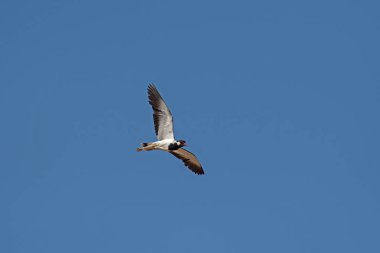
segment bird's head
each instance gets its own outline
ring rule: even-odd
[[[180,147],[187,146],[186,141],[184,140],[178,140],[177,143]]]

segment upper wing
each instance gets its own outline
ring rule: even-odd
[[[183,161],[185,165],[186,166],[195,173],[199,175],[205,174],[203,169],[202,166],[199,161],[194,154],[182,148],[179,149],[171,151],[168,151],[172,154]]]
[[[173,128],[173,118],[171,113],[161,96],[156,88],[153,84],[149,84],[148,88],[148,92],[149,102],[152,107],[154,112],[153,116],[155,128],[155,132],[158,140],[169,139],[174,139]]]

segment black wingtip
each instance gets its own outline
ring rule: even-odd
[[[148,90],[155,89],[156,89],[156,87],[154,83],[149,83],[148,86]]]
[[[147,88],[148,96],[150,100],[150,101],[154,100],[154,97],[159,96],[160,96],[160,95],[155,85],[153,84],[155,83],[149,83]]]
[[[194,173],[198,175],[204,175],[205,173],[202,167],[201,167],[199,171],[197,171],[193,170]]]

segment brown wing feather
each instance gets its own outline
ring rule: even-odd
[[[149,84],[148,89],[148,93],[149,103],[152,107],[153,111],[153,115],[155,130],[158,140],[166,139],[169,138],[174,139],[173,130],[173,120],[172,115],[166,104],[156,88],[153,84]]]
[[[197,174],[200,175],[204,174],[204,170],[203,170],[202,166],[199,161],[194,154],[186,150],[181,148],[181,149],[170,151],[168,151],[176,157],[182,160],[187,167],[192,171]]]

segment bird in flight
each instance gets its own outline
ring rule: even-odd
[[[201,164],[194,154],[181,147],[187,146],[186,141],[182,140],[176,140],[174,136],[173,129],[173,118],[171,113],[169,109],[163,99],[154,85],[155,84],[148,84],[148,93],[149,103],[152,107],[153,111],[153,117],[155,129],[156,136],[158,141],[152,142],[146,142],[141,144],[141,147],[137,148],[137,151],[142,151],[161,150],[166,151],[172,154],[176,157],[182,160],[185,166],[187,166],[190,170],[199,175],[205,174]]]

